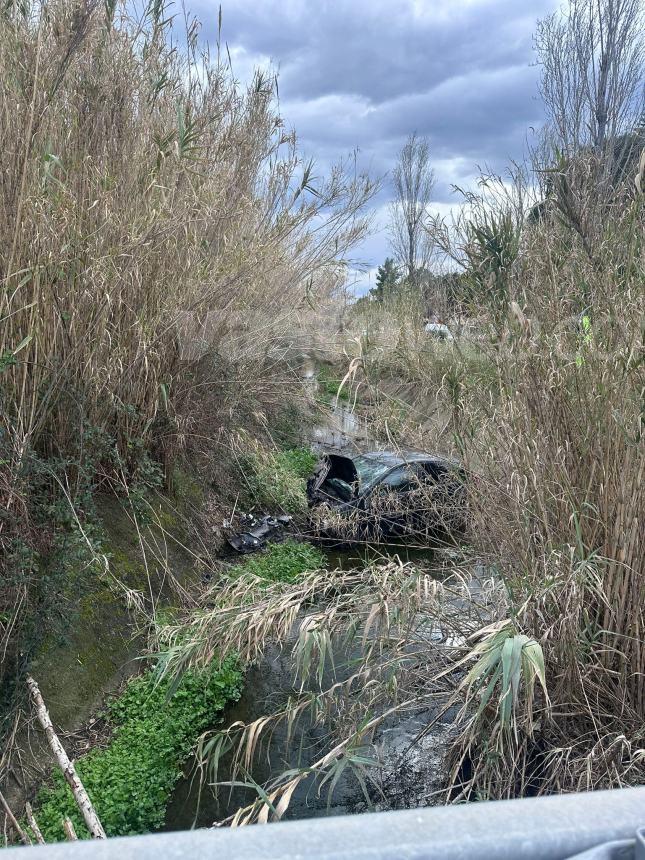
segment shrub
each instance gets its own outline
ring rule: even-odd
[[[256,443],[252,443],[252,447],[240,455],[239,462],[250,498],[257,505],[271,509],[279,508],[293,514],[305,512],[307,505],[305,480],[312,471],[317,459],[316,455],[308,449],[296,448],[285,451],[267,451]]]
[[[217,671],[186,673],[178,689],[171,696],[168,678],[156,684],[154,672],[150,671],[130,682],[122,695],[108,706],[108,719],[114,730],[113,737],[107,748],[90,752],[77,761],[77,770],[93,802],[108,836],[141,834],[163,826],[166,807],[174,786],[181,774],[181,766],[191,751],[199,735],[216,722],[227,702],[238,700],[242,687],[242,673],[236,660],[228,659]],[[65,837],[61,820],[69,815],[80,838],[89,837],[88,831],[61,772],[55,772],[52,787],[41,788],[36,799],[36,816],[46,841],[62,841]]]
[[[232,575],[241,575],[245,573],[250,573],[268,582],[293,582],[306,572],[313,571],[326,567],[326,559],[323,552],[310,544],[288,540],[283,543],[270,545],[265,553],[251,557],[241,564],[234,566],[231,570]]]

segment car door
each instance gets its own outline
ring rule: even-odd
[[[404,464],[395,468],[382,478],[372,490],[370,496],[369,505],[370,521],[383,533],[389,535],[396,535],[408,533],[413,525],[414,517],[414,511],[411,507],[411,501],[415,492],[420,487],[420,480],[418,470],[414,464]]]
[[[419,533],[424,532],[435,539],[440,536],[442,540],[448,538],[452,539],[463,533],[466,527],[467,496],[466,491],[466,475],[463,469],[455,465],[440,463],[435,460],[418,463],[422,484],[426,485],[421,497],[422,504],[418,507],[417,518]]]

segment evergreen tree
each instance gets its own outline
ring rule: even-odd
[[[393,259],[388,257],[382,265],[378,267],[376,278],[376,287],[370,290],[370,295],[377,301],[382,301],[388,296],[392,294],[400,283],[400,273]]]

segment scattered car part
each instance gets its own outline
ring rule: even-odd
[[[284,536],[284,527],[291,523],[292,517],[288,515],[271,516],[267,515],[259,519],[251,514],[243,514],[240,518],[240,523],[244,528],[227,538],[229,545],[238,552],[245,554],[260,550],[270,541],[280,541]]]

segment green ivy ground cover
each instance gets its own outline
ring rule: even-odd
[[[238,699],[242,689],[242,672],[236,660],[228,659],[219,670],[208,672],[187,672],[175,693],[169,696],[169,680],[158,682],[152,670],[130,682],[122,695],[108,706],[108,719],[113,727],[112,739],[107,748],[90,751],[76,762],[77,770],[90,796],[108,836],[140,834],[156,830],[163,825],[167,805],[174,787],[182,772],[182,766],[202,732],[214,725],[227,703]],[[62,774],[57,770],[53,776],[53,785],[40,789],[35,802],[35,814],[46,841],[61,841],[65,838],[62,823],[64,816],[70,816],[79,838],[87,838],[89,834]]]

